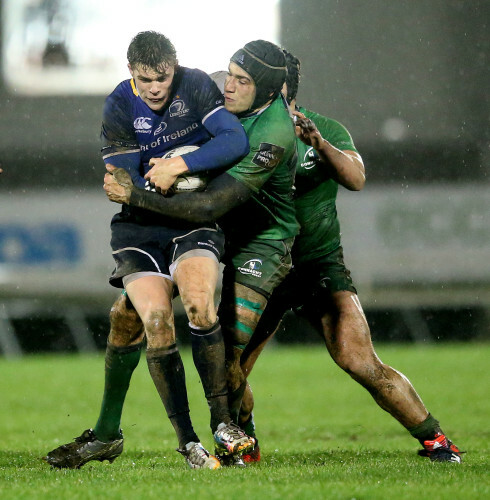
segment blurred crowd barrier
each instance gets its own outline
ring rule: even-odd
[[[440,335],[432,333],[435,311],[445,311],[443,317],[448,318],[457,311],[464,311],[474,322],[454,317],[452,324],[462,321],[460,338],[487,337],[490,305],[490,267],[488,263],[490,244],[490,199],[486,185],[456,186],[452,184],[426,187],[369,186],[359,193],[339,192],[338,205],[346,263],[351,270],[361,300],[368,315],[384,331],[394,327],[386,325],[387,317],[395,315],[396,331],[386,335],[386,340],[399,336],[398,340],[432,341]],[[120,206],[107,201],[102,189],[71,190],[34,194],[19,190],[2,194],[2,209],[0,213],[0,350],[5,354],[17,355],[26,351],[51,350],[95,350],[103,347],[108,331],[107,317],[110,305],[119,292],[110,286],[107,279],[114,266],[110,251],[110,219]],[[177,305],[178,316],[183,310]]]

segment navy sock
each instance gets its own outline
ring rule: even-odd
[[[190,324],[192,346],[193,360],[200,377],[210,410],[211,416],[210,425],[213,433],[217,427],[221,422],[230,423],[230,415],[228,405],[228,396],[226,379],[225,356],[225,348],[220,324],[218,322],[211,328],[206,330],[197,328]]]
[[[176,344],[174,344],[168,347],[153,349],[147,349],[147,362],[151,376],[166,410],[168,416],[176,432],[180,447],[182,450],[189,441],[200,442],[193,428],[190,417],[186,385],[184,366]]]

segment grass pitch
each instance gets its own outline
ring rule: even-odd
[[[176,450],[176,438],[148,373],[144,356],[134,375],[122,422],[125,435],[125,451],[113,464],[91,462],[79,470],[53,470],[40,459],[46,452],[78,435],[96,422],[103,388],[103,356],[68,355],[30,356],[15,360],[0,360],[1,407],[0,428],[0,497],[4,499],[188,499],[388,499],[479,499],[490,498],[488,447],[490,412],[490,380],[488,376],[489,344],[452,344],[424,346],[402,345],[377,347],[380,357],[409,377],[431,412],[440,420],[444,430],[466,454],[462,465],[433,463],[416,455],[419,445],[397,422],[377,407],[367,392],[336,367],[323,347],[269,347],[263,354],[251,376],[256,402],[255,415],[263,460],[244,469],[190,470]],[[195,427],[204,445],[212,447],[208,410],[189,351],[183,350],[191,410]]]

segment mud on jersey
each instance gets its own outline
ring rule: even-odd
[[[283,99],[280,95],[266,108],[257,113],[240,119],[250,142],[250,153],[226,172],[250,188],[255,194],[243,204],[230,211],[220,222],[228,237],[236,242],[254,238],[264,240],[281,240],[298,235],[299,227],[296,219],[292,194],[296,159],[295,133],[292,121]]]
[[[149,169],[149,160],[154,157],[161,157],[167,152],[181,145],[201,145],[212,138],[202,123],[209,114],[223,107],[224,99],[213,82],[209,78],[207,74],[197,69],[178,67],[175,74],[171,92],[167,103],[161,111],[154,112],[145,104],[139,96],[133,79],[122,81],[106,99],[103,114],[103,121],[101,133],[103,144],[102,152],[104,157],[119,153],[140,152],[142,177]]]
[[[330,178],[317,153],[312,147],[305,144],[298,137],[297,141],[298,155],[295,185],[296,189],[295,196],[296,217],[301,226],[301,230],[295,241],[293,249],[294,258],[295,262],[302,262],[331,252],[340,246],[340,227],[336,207],[336,201],[338,189],[338,183]],[[300,107],[299,111],[314,122],[323,137],[340,150],[347,150],[356,151],[352,138],[346,128],[341,124],[334,120]]]

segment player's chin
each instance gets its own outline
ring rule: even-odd
[[[163,98],[162,100],[155,101],[151,100],[146,100],[146,104],[149,106],[152,111],[159,111],[163,108],[164,102]]]

